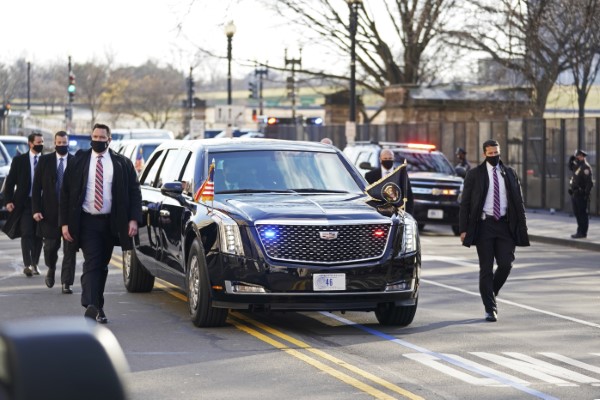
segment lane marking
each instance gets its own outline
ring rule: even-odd
[[[523,384],[491,371],[485,370],[469,364],[463,363],[459,360],[433,351],[387,334],[354,322],[345,318],[333,314],[328,312],[319,312],[323,315],[336,320],[344,324],[363,331],[388,341],[410,349],[419,353],[427,354],[445,361],[456,366],[472,372],[492,379],[498,382],[509,386],[515,389],[544,400],[559,400],[550,395],[525,386]]]
[[[496,298],[497,302],[509,305],[530,311],[543,314],[594,328],[600,328],[600,324],[594,323],[545,310],[511,301],[501,298]],[[432,285],[474,296],[480,297],[479,292],[475,292],[426,279],[421,278],[421,281]],[[454,260],[448,257],[430,257],[428,260],[445,262],[450,264],[463,265],[464,261]]]
[[[266,331],[267,332],[296,346],[306,350],[339,366],[347,369],[386,388],[410,399],[422,399],[421,397],[410,392],[381,378],[359,368],[351,364],[345,362],[327,353],[313,347],[306,343],[301,341],[273,328],[239,313],[235,312],[234,314],[236,318],[241,318],[246,322]]]
[[[241,323],[234,318],[230,318],[230,322],[238,329],[278,349],[283,351],[287,354],[296,358],[330,375],[335,378],[360,390],[378,399],[392,400],[396,398],[393,397],[346,374],[328,366],[325,364],[297,350],[290,348],[284,344],[273,339],[246,325]]]

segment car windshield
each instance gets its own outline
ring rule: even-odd
[[[330,153],[306,151],[271,150],[257,151],[219,152],[209,153],[209,160],[215,160],[214,186],[215,194],[223,193],[256,192],[272,191],[279,192],[328,193],[362,193],[361,189],[339,157],[336,153]]]
[[[407,162],[407,172],[432,172],[441,173],[449,175],[455,175],[455,170],[442,153],[424,152],[398,151],[394,151],[395,166],[397,166],[404,162],[405,157]]]

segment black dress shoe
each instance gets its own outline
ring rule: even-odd
[[[583,238],[586,238],[587,236],[588,235],[579,234],[581,233],[577,233],[570,236],[575,239]]]
[[[62,293],[65,294],[71,294],[73,293],[72,289],[71,289],[69,284],[63,284],[62,287]]]
[[[496,312],[486,312],[485,316],[485,320],[489,322],[496,322],[497,320],[497,316]]]
[[[48,269],[45,280],[46,285],[48,288],[52,288],[54,286],[55,280],[55,269]]]
[[[30,266],[25,266],[23,270],[23,272],[27,277],[31,277],[33,276],[33,272]]]
[[[96,317],[96,321],[101,324],[105,324],[109,321],[108,320],[102,308],[100,308]]]
[[[94,320],[96,320],[96,319],[98,315],[98,309],[96,306],[92,305],[88,305],[84,314],[84,317],[87,318]]]

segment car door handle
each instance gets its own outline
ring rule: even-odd
[[[142,206],[142,213],[147,213],[148,211],[148,207],[146,206]]]
[[[166,210],[160,210],[159,215],[162,217],[170,217],[170,212]]]

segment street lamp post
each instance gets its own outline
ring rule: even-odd
[[[231,71],[232,49],[232,38],[236,32],[236,28],[233,21],[229,21],[225,26],[224,30],[227,37],[227,56],[228,62],[227,85],[227,104],[230,105],[232,104],[232,84]]]
[[[353,123],[356,122],[356,44],[357,22],[358,9],[362,3],[362,0],[347,0],[350,10],[350,19],[349,27],[351,43],[350,81],[350,104],[349,121]]]
[[[29,111],[31,107],[31,62],[27,60],[27,110]]]

